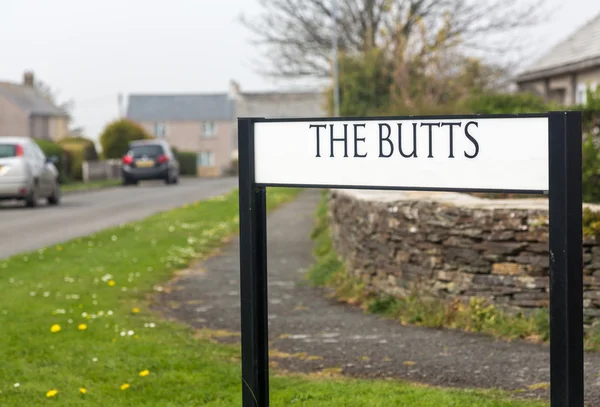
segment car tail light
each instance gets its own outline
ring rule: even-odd
[[[125,155],[122,160],[123,164],[129,165],[130,164],[133,162],[133,157],[129,155]]]
[[[160,163],[166,163],[168,161],[168,157],[165,155],[160,155],[157,160],[159,164]]]
[[[17,157],[25,155],[24,154],[23,145],[16,145],[15,148],[15,154]]]

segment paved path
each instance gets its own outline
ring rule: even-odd
[[[25,208],[22,204],[7,202],[0,205],[0,222],[3,239],[0,248],[0,259],[20,252],[32,250],[95,232],[113,226],[141,219],[158,212],[166,210],[197,200],[228,192],[237,186],[237,178],[221,178],[219,179],[181,179],[179,184],[168,186],[161,182],[146,182],[130,187],[121,187],[65,194],[60,205],[56,207],[46,206],[41,199],[38,208]]]
[[[521,342],[506,343],[486,336],[452,331],[403,326],[396,322],[364,313],[359,309],[328,300],[321,289],[312,288],[303,283],[303,275],[312,262],[310,234],[314,223],[314,213],[318,200],[318,194],[312,191],[305,193],[296,201],[271,214],[268,220],[269,291],[269,307],[271,350],[299,355],[292,357],[274,353],[271,359],[279,368],[307,372],[330,368],[340,368],[343,373],[351,376],[399,378],[445,386],[499,388],[525,391],[519,395],[535,397],[547,397],[547,387],[542,386],[549,381],[549,347]],[[156,306],[169,316],[183,320],[198,328],[239,332],[239,277],[238,238],[222,249],[218,256],[208,259],[172,282],[172,293],[164,293]],[[586,356],[586,401],[600,407],[600,354]],[[239,337],[224,337],[220,340],[238,341]],[[531,391],[528,386],[542,387]]]

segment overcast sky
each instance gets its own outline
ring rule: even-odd
[[[83,126],[87,136],[95,139],[106,123],[118,116],[117,95],[140,92],[227,92],[229,80],[235,78],[245,90],[273,89],[284,85],[274,83],[254,73],[252,62],[258,56],[257,52],[248,42],[248,32],[236,21],[240,13],[257,13],[260,9],[256,0],[0,0],[0,81],[22,81],[23,70],[33,70],[36,76],[58,91],[60,100],[73,98],[75,102],[74,125]],[[537,54],[544,51],[600,12],[600,0],[547,0],[554,12],[546,23],[532,31],[530,39],[535,37]]]

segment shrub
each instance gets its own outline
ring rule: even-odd
[[[180,152],[175,149],[173,149],[178,161],[180,165],[180,174],[183,175],[193,175],[193,176],[197,175],[197,153],[193,152],[184,151]]]
[[[100,137],[100,141],[102,148],[103,157],[106,159],[117,158],[121,158],[128,150],[129,143],[136,140],[149,139],[153,138],[139,125],[136,123],[127,119],[119,119],[108,124],[103,131]]]
[[[36,139],[35,141],[40,148],[45,154],[47,157],[56,156],[58,159],[58,163],[55,164],[59,172],[59,183],[63,184],[70,181],[69,162],[69,153],[62,149],[60,145],[49,140],[44,140]]]
[[[530,113],[545,113],[549,111],[557,109],[558,107],[546,102],[543,98],[529,93],[516,93],[512,94],[496,93],[487,93],[474,95],[468,98],[461,109],[465,110],[469,113],[482,114],[507,114]]]
[[[66,151],[69,153],[70,157],[69,170],[70,178],[73,180],[82,181],[82,166],[84,161],[97,160],[98,156],[95,145],[93,141],[82,137],[68,137],[59,141],[59,145]]]

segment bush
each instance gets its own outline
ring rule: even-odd
[[[180,175],[190,175],[194,176],[197,175],[197,154],[193,152],[189,152],[185,151],[180,152],[173,148],[173,150],[180,165]]]
[[[137,140],[150,139],[152,138],[141,126],[134,122],[127,119],[120,119],[108,124],[105,128],[100,137],[100,141],[102,148],[103,157],[106,159],[119,158],[126,154],[130,142]]]
[[[70,181],[70,173],[68,169],[69,161],[69,156],[68,152],[64,151],[59,144],[53,142],[49,140],[44,140],[36,139],[35,141],[37,144],[47,157],[57,156],[59,162],[55,164],[59,172],[59,183],[63,184]]]
[[[462,108],[469,113],[480,114],[507,114],[530,113],[545,113],[549,111],[557,109],[559,107],[547,102],[542,98],[529,93],[520,93],[510,94],[496,93],[498,94],[489,93],[485,94],[474,95],[467,99]]]
[[[96,147],[93,141],[82,137],[68,137],[59,141],[59,145],[70,154],[69,171],[70,178],[73,180],[82,181],[82,166],[84,161],[98,160],[98,154],[96,150]]]

